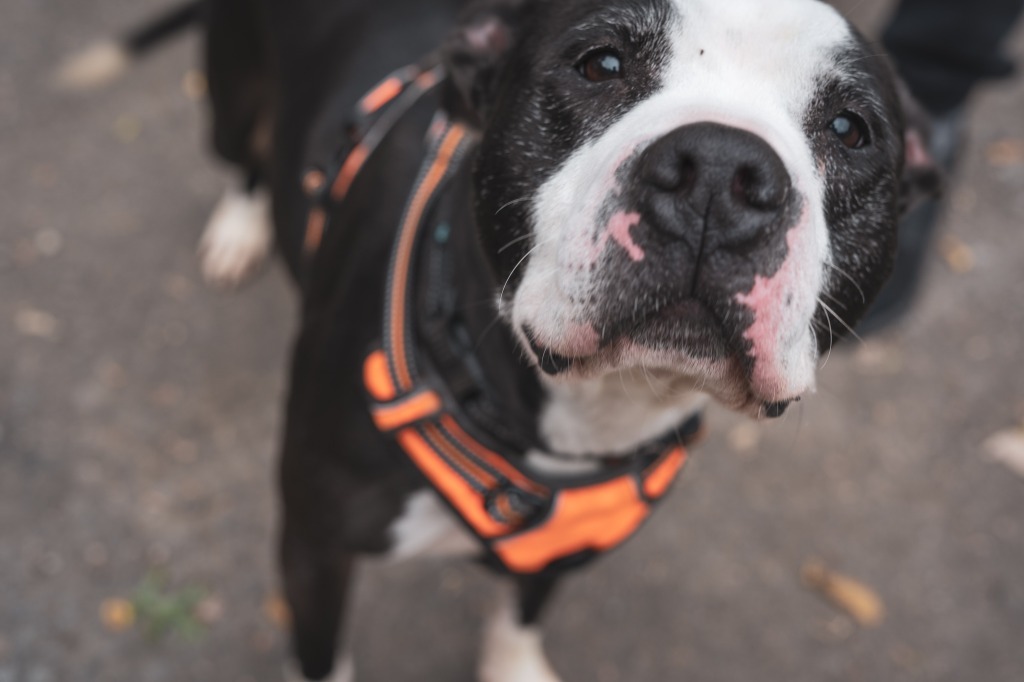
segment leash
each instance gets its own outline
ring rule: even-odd
[[[466,127],[438,113],[428,132],[428,150],[405,207],[388,267],[381,346],[364,361],[363,382],[371,401],[370,410],[376,429],[391,436],[434,489],[480,542],[490,566],[511,574],[526,575],[578,566],[628,540],[651,514],[653,506],[664,497],[687,460],[686,445],[695,440],[702,426],[699,414],[674,431],[612,461],[598,472],[579,475],[550,475],[536,470],[525,461],[522,441],[510,442],[501,428],[472,419],[453,392],[450,374],[438,372],[429,356],[416,345],[414,304],[417,287],[423,285],[416,266],[425,240],[435,249],[445,249],[450,227],[436,216],[443,194],[475,140]],[[315,183],[321,193],[328,185],[331,200],[343,200],[359,171],[393,124],[440,79],[439,72],[404,70],[401,76],[392,75],[360,101],[359,113],[371,120],[348,154],[340,156],[329,186],[326,173]],[[306,240],[314,252],[326,220],[312,216]],[[472,359],[464,349],[452,349],[455,357]]]

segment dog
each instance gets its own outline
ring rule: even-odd
[[[301,291],[302,320],[294,350],[280,469],[282,508],[280,560],[292,625],[296,680],[354,680],[353,654],[339,638],[347,584],[358,555],[383,554],[398,559],[441,554],[481,558],[504,575],[512,591],[486,629],[478,677],[487,682],[545,682],[560,679],[544,656],[538,619],[555,586],[573,567],[628,538],[671,482],[684,456],[663,439],[688,441],[695,419],[711,400],[756,419],[776,418],[813,390],[819,358],[861,318],[890,272],[899,217],[916,195],[934,189],[937,175],[926,148],[926,131],[887,62],[831,7],[815,0],[562,0],[506,0],[285,3],[218,0],[208,8],[208,53],[216,148],[243,169],[244,188],[225,199],[204,236],[206,268],[214,279],[236,280],[263,256],[269,232],[262,187],[270,189],[276,245]],[[589,514],[613,487],[631,510],[605,509],[598,524],[565,520],[570,501]]]

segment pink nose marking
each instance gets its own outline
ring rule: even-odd
[[[634,242],[630,232],[631,228],[639,224],[641,217],[638,213],[627,213],[620,211],[614,214],[609,220],[606,233],[603,237],[601,244],[602,248],[608,235],[623,248],[634,262],[641,262],[645,256],[644,251]]]
[[[756,276],[754,285],[748,294],[737,294],[736,300],[754,313],[754,321],[743,336],[752,346],[750,354],[754,359],[753,383],[765,395],[783,397],[786,384],[785,350],[783,340],[787,338],[787,332],[796,325],[799,321],[789,304],[791,293],[798,290],[801,284],[801,272],[799,263],[803,250],[809,248],[800,238],[802,232],[810,229],[809,214],[806,207],[799,221],[787,232],[786,237],[789,252],[781,268],[771,277]]]

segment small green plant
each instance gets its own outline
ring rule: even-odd
[[[158,640],[172,634],[177,634],[189,640],[195,640],[202,635],[204,628],[196,613],[197,607],[204,597],[204,590],[197,587],[188,587],[177,590],[167,587],[161,576],[150,573],[137,587],[131,598],[137,624],[147,637],[153,640]]]

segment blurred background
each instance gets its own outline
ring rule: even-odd
[[[297,313],[290,285],[277,265],[237,293],[216,293],[203,286],[194,252],[199,233],[230,176],[206,152],[198,35],[143,61],[115,86],[85,96],[56,93],[48,77],[63,56],[153,15],[167,0],[4,0],[0,25],[0,542],[0,682],[220,680],[266,682],[279,680],[284,640],[273,559],[274,469],[288,348]],[[965,146],[950,186],[940,235],[926,258],[922,296],[897,327],[832,352],[815,395],[779,423],[757,426],[714,410],[711,440],[697,450],[680,486],[631,546],[567,582],[547,616],[548,651],[567,681],[1020,681],[1024,679],[1024,351],[1024,86],[1019,79],[984,87],[971,100]],[[491,583],[484,571],[466,564],[426,563],[393,566],[365,563],[357,586],[355,647],[361,680],[470,680]],[[842,9],[876,36],[892,6],[889,0],[854,0]],[[1008,52],[1024,58],[1024,35],[1018,30]]]

